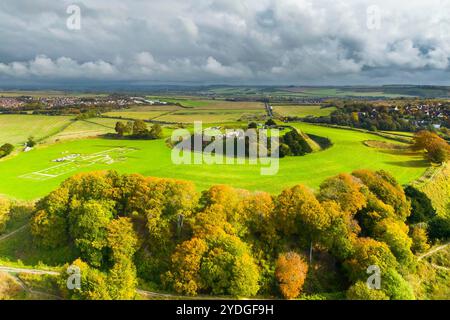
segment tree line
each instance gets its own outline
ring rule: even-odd
[[[148,139],[152,140],[157,139],[161,139],[163,136],[163,132],[162,127],[158,124],[154,124],[149,130],[147,125],[144,121],[140,120],[136,120],[134,121],[129,121],[125,123],[124,122],[118,121],[115,126],[115,131],[119,137],[129,136],[129,138],[140,139]]]
[[[433,130],[432,124],[438,124],[444,127],[450,126],[448,115],[448,106],[442,106],[439,110],[445,116],[440,118],[433,116],[425,111],[418,109],[413,112],[406,110],[404,106],[397,106],[396,108],[384,106],[379,106],[366,102],[345,102],[337,101],[323,106],[326,107],[338,107],[329,116],[311,117],[302,118],[303,121],[314,123],[322,123],[338,125],[364,129],[372,131],[382,130],[387,131],[397,131],[414,132],[421,129]],[[291,120],[295,120],[295,118],[287,118]]]
[[[112,171],[80,174],[65,181],[60,187],[38,202],[31,223],[34,244],[48,248],[66,247],[73,248],[79,258],[72,263],[82,270],[82,290],[63,290],[68,299],[130,299],[134,297],[138,278],[159,289],[184,295],[276,296],[295,298],[303,294],[319,294],[326,290],[345,291],[348,299],[414,299],[414,291],[404,277],[414,270],[416,262],[414,254],[428,249],[431,242],[450,237],[450,217],[438,217],[432,212],[423,212],[426,202],[422,194],[409,193],[410,199],[392,176],[383,171],[356,170],[351,174],[342,174],[325,180],[316,193],[301,185],[286,189],[276,196],[265,193],[234,189],[225,185],[214,186],[199,194],[192,182],[145,177],[136,174],[122,175]],[[367,276],[366,269],[373,264],[379,267],[383,277],[382,290],[369,290],[365,283]],[[324,288],[314,267],[325,261],[332,261],[334,278],[326,280],[328,288]],[[436,233],[434,219],[441,219],[447,223],[446,229],[440,222]],[[63,289],[68,276],[64,271],[60,277]]]
[[[306,139],[306,134],[300,132],[294,128],[288,128],[291,130],[279,136],[279,143],[272,145],[271,137],[266,137],[264,142],[261,136],[257,136],[253,139],[246,135],[242,137],[223,137],[221,141],[216,140],[214,136],[205,140],[203,133],[195,133],[191,135],[189,144],[192,151],[203,151],[211,145],[211,143],[214,143],[216,147],[213,153],[215,154],[221,150],[224,152],[227,150],[233,150],[233,154],[235,155],[239,154],[238,149],[240,138],[243,142],[244,150],[244,156],[249,158],[251,149],[256,151],[254,152],[259,154],[257,155],[264,154],[264,156],[273,154],[273,152],[278,152],[279,158],[283,158],[287,156],[303,156],[313,152],[313,150]],[[316,142],[325,149],[332,145],[331,141],[327,138],[312,135],[308,135],[312,140]],[[250,124],[249,129],[258,130]],[[201,146],[195,143],[196,140],[201,141]],[[178,146],[179,148],[182,144]]]

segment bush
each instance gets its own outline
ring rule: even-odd
[[[289,147],[290,151],[291,154],[295,156],[300,156],[304,155],[313,151],[303,136],[299,134],[297,130],[294,129],[289,132],[287,132],[284,136],[280,137],[280,155],[281,153],[281,145],[285,144]],[[287,155],[286,151],[283,151],[284,154]]]
[[[34,147],[37,143],[34,138],[35,137],[30,136],[28,139],[27,143],[26,141],[26,146],[30,148]]]
[[[0,199],[0,234],[3,232],[6,226],[6,225],[10,218],[10,211],[11,205],[9,201],[9,200],[1,198]]]
[[[163,137],[163,133],[162,128],[159,124],[154,124],[151,129],[149,133],[149,134],[150,139],[161,139]]]
[[[415,253],[420,253],[425,252],[429,250],[430,246],[428,243],[428,237],[426,228],[420,225],[416,225],[411,227],[410,228],[410,236],[413,242],[412,245],[411,250]]]
[[[436,217],[430,221],[429,226],[429,235],[430,239],[435,240],[442,240],[449,239],[450,237],[450,218]]]
[[[22,295],[24,295],[23,289],[22,288],[19,284],[19,283],[14,280],[14,278],[9,275],[5,273],[0,273],[0,300],[11,300],[20,299]]]
[[[407,220],[409,224],[413,224],[423,222],[427,222],[433,218],[436,214],[436,212],[432,205],[431,201],[426,194],[411,186],[407,186],[404,190],[407,197],[411,202],[411,214]]]
[[[248,126],[248,129],[256,129],[257,128],[257,124],[255,122],[251,122]]]
[[[361,281],[358,281],[348,289],[346,295],[347,299],[352,300],[389,300],[389,298],[383,291],[374,289],[370,289],[367,285],[367,284]]]
[[[284,157],[292,155],[291,151],[288,145],[283,143],[282,142],[279,146],[279,156],[280,158],[284,158]]]
[[[408,282],[394,269],[390,269],[386,272],[383,272],[381,276],[382,278],[381,286],[383,291],[389,296],[391,300],[414,300],[415,298],[412,288]]]
[[[14,146],[8,143],[6,143],[0,147],[0,158],[4,157],[8,155],[14,150]]]
[[[423,130],[417,133],[414,137],[414,141],[413,150],[426,150],[426,158],[433,162],[438,163],[442,163],[446,162],[449,158],[450,148],[447,142],[436,134],[432,132]]]

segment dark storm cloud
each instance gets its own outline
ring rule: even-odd
[[[53,1],[47,0],[3,0],[0,5],[0,81],[37,80],[139,80],[256,83],[350,84],[393,83],[445,83],[448,77],[450,50],[450,2],[446,0],[418,1],[282,0],[197,0],[193,1],[179,0],[124,1],[114,0]],[[67,7],[76,3],[81,9],[81,30],[70,30],[66,27]]]

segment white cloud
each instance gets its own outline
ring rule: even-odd
[[[172,0],[135,1],[126,3],[118,0],[79,0],[82,17],[82,29],[78,31],[67,30],[65,22],[67,1],[58,2],[52,1],[2,0],[0,14],[0,79],[79,79],[189,81],[213,82],[230,81],[293,83],[310,82],[323,83],[364,81],[396,82],[405,80],[405,73],[428,79],[445,80],[449,68],[450,48],[450,33],[446,31],[450,23],[450,1],[444,0],[423,1],[419,0],[246,0],[198,0],[194,1]],[[381,11],[379,31],[367,29],[367,7],[371,5],[377,5]]]
[[[214,75],[227,78],[239,78],[249,76],[251,72],[246,67],[238,65],[234,66],[225,66],[212,57],[208,57],[206,65],[204,66],[204,70]]]
[[[11,76],[15,78],[24,78],[28,77],[66,79],[82,78],[91,79],[102,79],[115,76],[118,74],[116,68],[111,64],[101,60],[89,62],[80,63],[69,58],[65,57],[61,57],[55,60],[50,59],[44,55],[39,55],[32,60],[25,62],[13,62],[8,64],[0,63],[0,76],[5,75]]]

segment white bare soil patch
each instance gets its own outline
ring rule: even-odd
[[[81,155],[83,154],[70,154],[61,158],[53,160],[53,162],[58,162],[59,164],[42,170],[29,173],[19,176],[20,178],[41,181],[52,179],[78,170],[78,169],[88,167],[97,164],[101,164],[110,165],[117,162],[121,162],[127,160],[126,155],[136,150],[136,149],[124,147],[119,147],[91,154]]]

